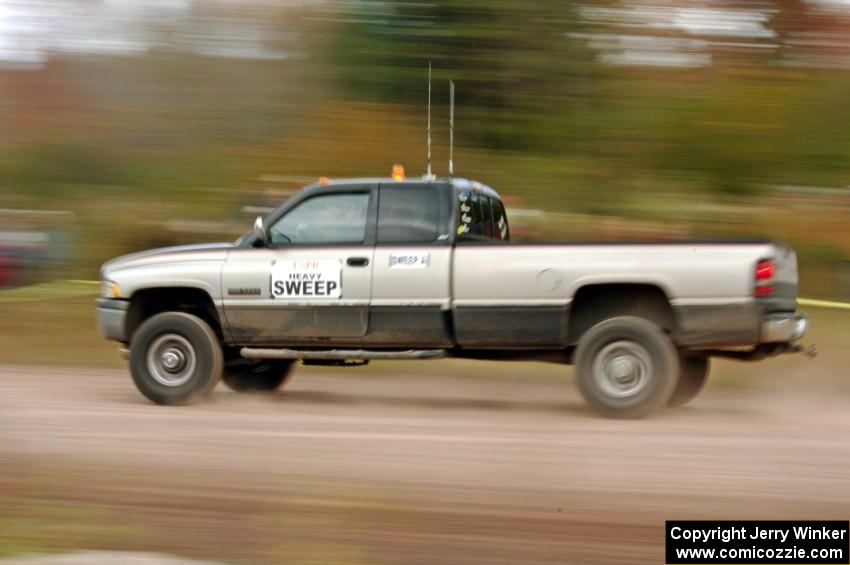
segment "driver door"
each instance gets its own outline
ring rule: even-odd
[[[377,198],[375,187],[366,185],[331,187],[300,199],[277,216],[270,218],[267,227],[267,243],[265,247],[236,249],[230,253],[222,274],[224,308],[233,341],[242,344],[284,345],[303,342],[310,343],[321,342],[330,338],[350,338],[356,342],[368,332],[374,247],[374,210]]]

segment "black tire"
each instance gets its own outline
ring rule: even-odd
[[[186,404],[208,395],[220,380],[223,366],[223,353],[216,335],[207,323],[195,316],[180,312],[169,312],[155,315],[143,322],[133,335],[130,345],[129,366],[135,385],[144,396],[155,403],[165,405],[179,405]]]
[[[708,355],[682,355],[680,365],[680,376],[679,381],[673,394],[668,402],[668,406],[673,407],[679,407],[685,405],[696,397],[700,393],[707,381],[710,369],[710,361]]]
[[[237,360],[226,366],[222,375],[222,381],[232,390],[238,392],[271,392],[277,390],[287,382],[292,373],[294,362],[290,360],[265,360],[252,362],[247,360]]]
[[[671,339],[657,325],[643,318],[623,316],[609,319],[595,325],[585,332],[578,343],[575,354],[575,368],[577,383],[582,394],[593,409],[607,416],[619,418],[637,418],[645,416],[666,405],[675,390],[679,377],[679,360],[678,353]]]

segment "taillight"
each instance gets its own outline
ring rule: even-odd
[[[773,282],[775,271],[775,266],[772,260],[762,260],[757,263],[755,271],[755,278],[754,295],[757,297],[763,297],[773,295],[775,288]]]

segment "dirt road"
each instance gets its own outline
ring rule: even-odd
[[[99,549],[141,549],[237,563],[662,563],[664,519],[685,518],[797,518],[848,519],[850,513],[850,399],[843,395],[709,390],[691,406],[642,421],[609,421],[589,413],[568,380],[521,378],[528,365],[518,365],[517,378],[482,379],[417,375],[378,375],[366,369],[300,370],[286,391],[269,396],[244,396],[219,388],[208,403],[181,409],[150,405],[135,392],[125,371],[0,366],[0,515],[67,523],[78,530],[75,537],[54,536],[52,544]],[[27,526],[11,522],[30,543],[33,536]]]

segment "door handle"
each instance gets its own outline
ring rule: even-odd
[[[364,267],[369,265],[369,259],[365,257],[349,257],[347,260],[347,265],[354,267]]]

